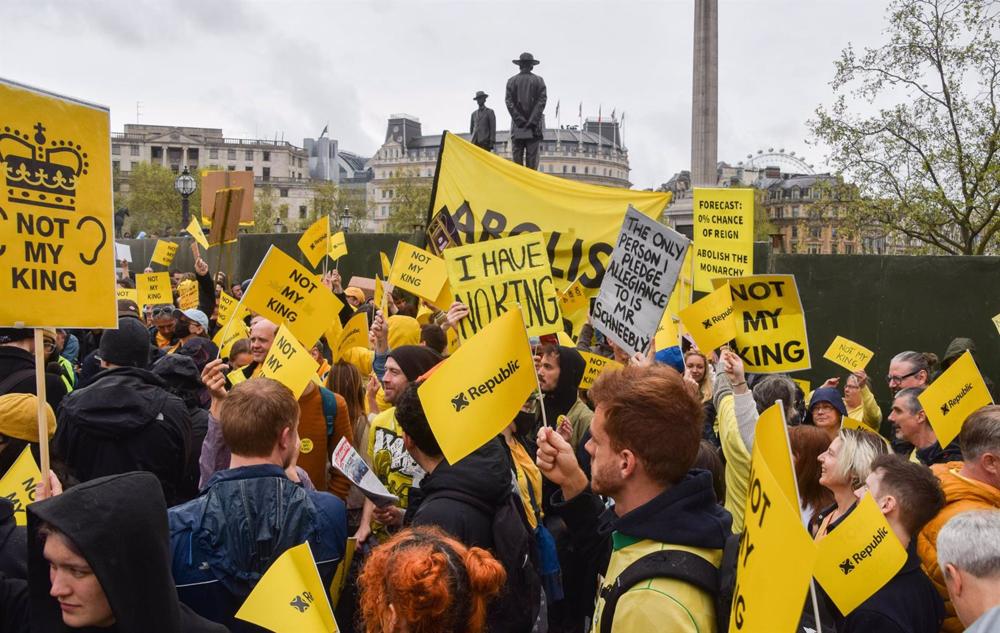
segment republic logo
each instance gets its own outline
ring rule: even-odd
[[[494,391],[520,368],[520,360],[514,360],[499,368],[494,375],[482,382],[464,389],[451,398],[451,404],[456,412],[460,412],[467,407],[478,398]]]
[[[722,322],[732,314],[733,310],[733,306],[730,306],[720,314],[712,316],[702,321],[702,327],[706,330],[710,329],[715,324]]]
[[[941,404],[940,407],[942,415],[947,415],[951,410],[954,407],[961,402],[961,401],[972,389],[971,383],[966,383],[955,397],[950,399],[946,402]]]
[[[856,564],[860,564],[863,560],[872,556],[877,548],[885,539],[888,535],[888,530],[885,528],[879,528],[873,536],[871,543],[849,557],[839,564],[839,568],[845,576],[854,571]]]

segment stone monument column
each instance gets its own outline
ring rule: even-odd
[[[718,0],[695,0],[693,68],[691,178],[692,186],[717,186],[718,101]]]

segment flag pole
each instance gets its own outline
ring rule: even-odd
[[[325,279],[328,272],[328,265],[330,245],[330,219],[329,214],[327,214],[326,231],[326,237],[325,252],[323,258],[323,274]]]
[[[533,374],[535,378],[536,386],[536,393],[535,397],[541,411],[543,426],[548,427],[549,425],[543,402],[544,395],[543,395],[538,377],[538,373],[537,368],[533,368]],[[523,311],[519,302],[515,305],[517,305],[522,317],[522,324],[525,329],[526,338],[530,349],[530,336],[528,335],[527,326],[523,320]],[[534,361],[534,355],[532,352],[532,358]]]
[[[49,482],[50,458],[49,451],[49,441],[46,411],[46,387],[44,341],[42,330],[35,327],[34,332],[36,392],[37,408],[37,420],[39,436],[38,442],[39,446],[40,468],[42,479],[42,488],[43,496],[47,497],[50,493]]]

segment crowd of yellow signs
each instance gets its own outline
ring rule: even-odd
[[[657,218],[670,194],[597,187],[529,171],[446,133],[431,206],[451,213],[464,246],[445,249],[442,257],[401,241],[392,259],[381,252],[382,276],[376,280],[375,301],[384,311],[388,287],[403,288],[443,311],[457,298],[470,306],[470,314],[449,342],[450,358],[420,387],[419,395],[446,458],[455,463],[501,431],[538,388],[528,336],[562,332],[565,319],[575,337],[584,324],[627,207]],[[115,296],[131,297],[143,306],[173,301],[167,273],[138,274],[135,291],[115,290],[108,109],[0,80],[0,161],[5,161],[10,188],[0,218],[0,288],[0,326],[114,328],[116,323]],[[902,566],[906,554],[891,534],[872,552],[865,573],[845,575],[837,567],[888,525],[870,498],[830,537],[816,545],[803,528],[785,424],[779,407],[764,412],[757,427],[731,631],[793,631],[812,578],[816,578],[840,608],[848,612],[885,583]],[[804,314],[792,275],[752,275],[753,199],[751,190],[695,190],[695,237],[654,337],[656,350],[678,344],[683,331],[705,350],[731,343],[753,373],[793,372],[811,367]],[[312,270],[272,245],[240,301],[223,293],[218,304],[220,329],[215,339],[224,357],[233,342],[248,335],[244,316],[256,312],[280,325],[262,372],[300,394],[317,370],[306,346],[324,336],[336,361],[352,348],[368,346],[368,321],[361,313],[342,326],[338,316],[342,305]],[[255,589],[238,616],[277,631],[336,631],[328,595],[306,544],[282,554]],[[973,358],[966,353],[920,396],[942,446],[955,437],[968,413],[991,401]],[[298,246],[312,267],[348,253],[343,232],[332,233],[325,217],[304,232]],[[0,493],[23,507],[31,502],[40,472],[26,451],[0,481]],[[852,371],[864,368],[874,354],[857,343],[837,336],[824,357]],[[587,389],[599,374],[620,364],[585,352],[587,367],[582,387]],[[151,261],[169,267],[178,245],[161,240]],[[201,247],[210,248],[197,218],[186,228]],[[197,306],[197,287],[181,289],[181,307]],[[692,304],[693,289],[709,293]]]

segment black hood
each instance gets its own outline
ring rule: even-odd
[[[458,490],[492,505],[497,505],[504,495],[511,493],[511,462],[506,447],[502,445],[498,439],[493,439],[455,464],[450,464],[445,460],[431,473],[422,478],[419,488],[410,489],[411,505],[415,505],[414,495],[419,491],[418,496],[422,499],[439,490]]]
[[[557,416],[567,414],[578,398],[578,389],[583,376],[586,364],[581,354],[574,348],[559,345],[558,350],[560,372],[556,387],[553,391],[544,393],[544,404],[546,416],[549,424],[555,426]]]
[[[614,521],[614,529],[628,536],[693,547],[721,549],[732,530],[732,518],[729,512],[717,504],[711,473],[704,470],[690,470],[681,481],[650,501]]]
[[[154,422],[163,410],[166,400],[174,397],[165,390],[166,384],[162,379],[147,370],[128,367],[119,367],[105,370],[96,375],[92,384],[85,388],[75,391],[64,399],[60,417],[67,416],[80,428],[86,428],[88,432],[96,436],[118,439],[130,436],[141,431]]]
[[[157,360],[151,368],[151,372],[163,380],[169,392],[181,398],[189,408],[201,406],[202,402],[201,396],[205,386],[201,381],[201,373],[194,359],[186,354],[182,353],[167,355]]]
[[[32,604],[32,630],[48,632],[72,631],[63,624],[58,602],[50,596],[49,570],[38,535],[41,524],[48,523],[71,540],[87,560],[104,590],[117,621],[114,629],[121,632],[180,633],[182,628],[179,604],[171,572],[171,560],[166,505],[159,481],[150,473],[135,472],[95,479],[75,486],[61,495],[29,505],[27,509],[29,541],[29,585]]]

